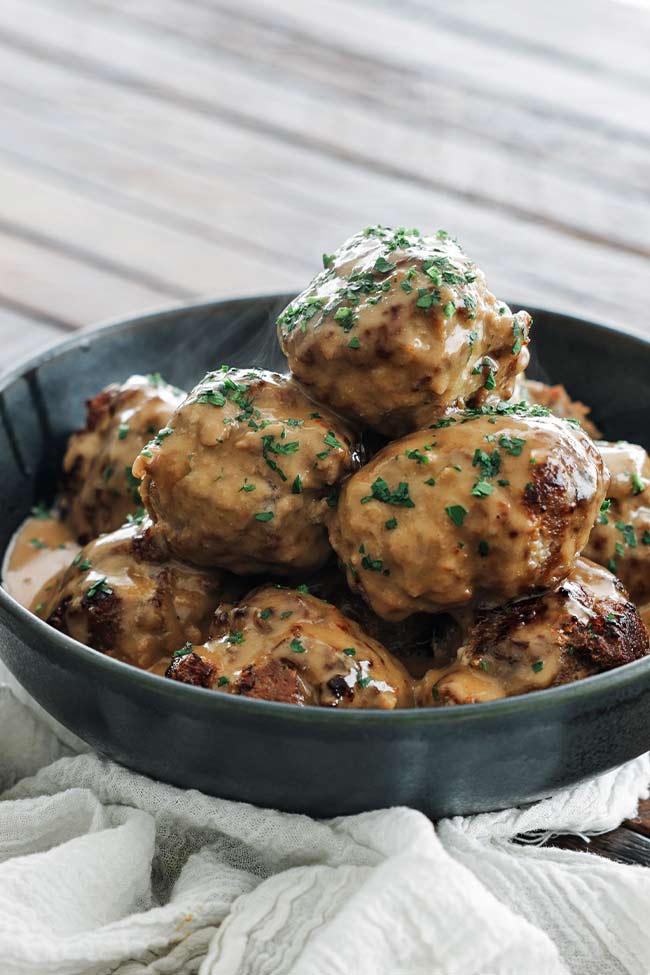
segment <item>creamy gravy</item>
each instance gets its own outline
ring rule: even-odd
[[[68,567],[80,548],[64,524],[54,516],[48,517],[28,517],[15,533],[6,552],[2,572],[2,586],[17,602],[38,614],[41,604],[32,605],[36,596],[48,580]]]

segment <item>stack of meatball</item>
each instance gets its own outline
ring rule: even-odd
[[[428,707],[480,702],[564,683],[626,663],[649,652],[648,633],[623,581],[638,604],[650,599],[650,461],[641,446],[598,442],[584,406],[570,402],[563,389],[526,381],[530,315],[512,311],[487,289],[484,276],[449,235],[375,226],[360,232],[323,260],[324,268],[278,318],[278,334],[291,374],[220,367],[184,396],[155,377],[104,390],[90,404],[87,429],[72,436],[66,457],[65,517],[86,545],[60,580],[50,586],[46,616],[51,624],[103,652],[173,679],[223,692],[302,705],[363,708]]]

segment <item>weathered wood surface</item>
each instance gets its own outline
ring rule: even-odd
[[[298,289],[318,266],[321,254],[359,227],[375,221],[452,230],[485,269],[494,290],[509,299],[562,309],[649,333],[650,274],[650,8],[607,0],[559,0],[537,5],[508,0],[464,0],[432,4],[419,0],[114,0],[0,0],[0,312],[1,370],[44,343],[101,320],[187,298]],[[643,804],[639,818],[607,837],[556,842],[630,862],[650,864],[650,803]]]

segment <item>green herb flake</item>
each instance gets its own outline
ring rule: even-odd
[[[39,550],[43,550],[49,548],[49,546],[39,538],[32,538],[30,541],[30,545],[35,548]]]
[[[217,390],[210,390],[200,394],[197,398],[197,402],[200,404],[205,404],[217,407],[223,407],[226,403],[226,398],[222,393]]]
[[[229,684],[230,680],[226,675],[221,675],[218,679],[217,683],[217,687],[221,687],[226,685]]]
[[[480,660],[479,665],[481,669],[485,672],[489,671],[488,670],[488,663],[484,658]]]
[[[455,305],[453,301],[448,301],[443,308],[443,312],[445,319],[449,319],[454,315],[455,311]]]
[[[388,273],[395,269],[396,265],[388,261],[381,255],[376,261],[372,269],[382,274]]]
[[[323,269],[329,269],[334,260],[335,255],[331,254],[327,254],[323,253],[322,256]]]
[[[303,490],[301,477],[298,473],[295,478],[292,484],[292,488],[291,489],[293,494],[301,494]]]
[[[118,428],[118,440],[124,440],[127,436],[130,430],[129,424],[121,423]]]
[[[262,620],[266,620],[270,617],[272,613],[272,609],[271,607],[267,607],[260,612],[260,617]]]
[[[650,545],[650,532],[649,530],[645,530],[641,538],[641,543],[644,545]]]
[[[485,480],[479,480],[474,485],[471,491],[471,495],[481,498],[490,496],[493,491],[493,485]]]
[[[485,539],[481,539],[478,544],[478,549],[479,555],[483,558],[487,557],[489,553],[489,544]]]
[[[287,619],[293,615],[293,611],[289,610],[282,612],[279,616],[279,620],[283,620]]]
[[[393,492],[386,481],[382,478],[378,477],[371,486],[371,495],[361,498],[361,503],[364,504],[374,500],[394,506],[412,508],[416,506],[410,496],[409,485],[407,482],[399,482],[397,489]]]
[[[301,642],[298,638],[293,638],[290,643],[290,648],[292,652],[297,653],[306,653],[306,648]]]
[[[227,639],[230,644],[242,644],[245,640],[245,636],[243,632],[231,629]]]
[[[262,512],[258,513],[254,516],[257,521],[265,523],[270,521],[273,519],[274,515],[272,511]]]
[[[499,438],[499,446],[512,456],[521,456],[522,450],[526,443],[525,439],[515,437],[511,438],[506,435],[501,435]]]
[[[358,337],[354,336],[348,343],[348,348],[355,350],[360,348],[360,343]]]
[[[388,530],[393,530],[397,527],[398,523],[397,518],[393,517],[385,522],[385,528]]]
[[[356,649],[353,647],[346,647],[348,648],[343,648],[342,652],[346,655],[351,656],[355,656],[356,654]]]
[[[647,484],[643,482],[637,473],[633,473],[631,477],[632,491],[633,495],[637,496],[645,491]]]
[[[540,672],[543,668],[544,667],[544,663],[542,660],[538,660],[531,665],[532,670],[536,673]]]
[[[431,477],[424,481],[424,483],[428,486],[435,486],[436,482],[436,478]]]
[[[329,447],[337,449],[344,449],[344,445],[338,441],[336,437],[332,431],[328,431],[327,435],[324,438],[324,443]]]
[[[249,493],[256,490],[256,484],[248,482],[247,478],[245,478],[244,482],[239,489],[239,493],[244,492]]]
[[[413,460],[420,464],[428,464],[429,460],[420,450],[416,448],[416,449],[407,450],[404,455],[409,459]]]
[[[460,527],[463,525],[465,517],[467,516],[468,512],[462,505],[452,505],[445,507],[445,511],[454,524]]]
[[[107,585],[107,577],[104,576],[92,585],[89,588],[86,593],[86,598],[91,599],[95,598],[98,593],[106,595],[112,595],[114,590]]]
[[[364,689],[369,686],[372,681],[372,677],[369,675],[365,675],[359,672],[357,678],[357,682],[358,686]]]
[[[616,561],[613,559],[609,559],[607,566],[608,570],[615,575],[619,574],[618,573],[618,569]]]
[[[188,654],[193,651],[193,644],[190,642],[186,642],[183,647],[173,652],[172,655],[173,658],[179,658]]]

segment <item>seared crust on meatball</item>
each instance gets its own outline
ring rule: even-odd
[[[150,522],[131,524],[91,542],[77,555],[57,586],[50,588],[46,585],[37,599],[45,602],[42,614],[50,625],[95,649],[142,668],[148,668],[177,649],[189,639],[200,643],[206,637],[215,608],[223,598],[231,598],[239,591],[229,584],[230,578],[224,572],[200,570],[170,558],[160,538],[152,531]]]
[[[581,429],[538,408],[500,406],[452,414],[432,427],[391,443],[345,483],[330,525],[330,541],[345,568],[350,588],[361,593],[378,615],[396,621],[416,612],[439,612],[471,603],[494,605],[554,586],[569,573],[585,542],[608,485],[602,458],[592,441]]]
[[[579,559],[572,573],[553,592],[479,614],[454,664],[446,668],[432,670],[420,683],[416,691],[417,704],[425,707],[473,703],[505,697],[568,683],[623,665],[648,654],[650,646],[647,630],[621,583],[603,568],[585,559]]]
[[[64,479],[61,506],[65,520],[79,542],[84,544],[104,532],[109,532],[124,524],[128,515],[136,512],[140,505],[137,480],[132,475],[132,463],[140,450],[166,423],[170,415],[183,399],[184,393],[164,382],[157,373],[147,377],[134,375],[121,385],[114,384],[107,387],[87,402],[86,428],[71,435],[63,462]]]
[[[380,643],[369,636],[352,620],[343,616],[335,607],[304,592],[279,586],[264,586],[248,594],[237,607],[223,605],[217,611],[208,642],[203,646],[187,647],[187,653],[178,652],[167,672],[167,677],[234,694],[296,704],[348,708],[369,708],[388,709],[412,706],[412,686],[406,670]]]
[[[239,574],[265,571],[272,574],[314,569],[325,562],[330,552],[324,520],[342,477],[358,465],[357,445],[354,435],[337,417],[311,402],[292,378],[260,370],[224,369],[208,374],[181,405],[168,423],[168,435],[147,446],[132,467],[136,476],[142,478],[141,491],[144,504],[160,528],[172,551],[179,557],[198,565],[223,567]]]
[[[516,403],[522,401],[548,408],[555,415],[562,418],[577,420],[588,434],[595,439],[600,436],[600,432],[590,418],[591,408],[582,402],[571,399],[566,389],[562,384],[550,385],[530,379],[523,374],[519,374],[511,402]]]
[[[610,473],[611,479],[607,498],[590,535],[584,554],[589,558],[607,567],[619,577],[636,603],[644,603],[650,600],[650,459],[643,447],[625,442],[611,443],[600,441],[597,446]]]
[[[294,375],[314,397],[361,426],[369,426],[385,434],[399,436],[424,426],[449,407],[510,398],[517,374],[526,367],[529,357],[527,348],[530,317],[525,311],[514,314],[488,291],[483,273],[468,259],[456,241],[443,232],[425,237],[417,231],[374,226],[352,237],[333,254],[324,258],[325,268],[278,318],[279,339]]]

